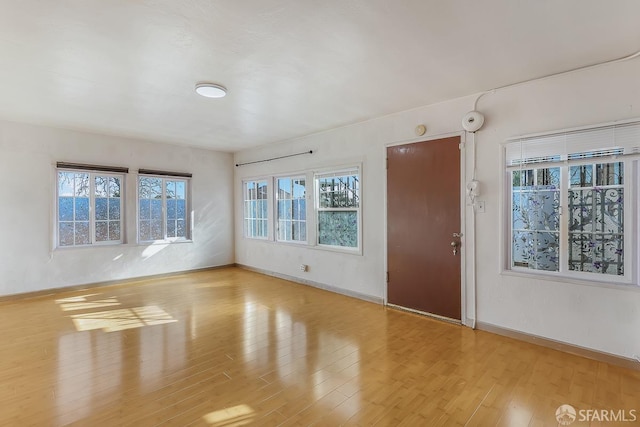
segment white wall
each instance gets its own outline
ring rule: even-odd
[[[0,223],[2,227],[0,249],[0,296],[91,283],[229,264],[234,262],[232,199],[232,154],[78,132],[0,121],[0,177],[3,205],[0,211]],[[55,200],[55,165],[57,161],[128,167],[131,173],[126,177],[125,200],[127,245],[53,249],[53,239]],[[193,242],[167,245],[136,245],[136,174],[138,167],[192,173],[192,208],[194,212]]]
[[[414,133],[416,124],[425,123],[428,128],[427,138],[461,131],[461,117],[473,107],[474,96],[413,110],[266,147],[236,153],[235,162],[253,161],[313,149],[315,154],[236,168],[235,175],[236,209],[236,262],[242,264],[335,287],[350,293],[360,293],[376,299],[385,296],[385,179],[384,157],[386,144],[416,140]],[[640,117],[640,59],[601,67],[573,74],[538,81],[490,93],[481,98],[477,108],[487,116],[484,128],[475,135],[478,162],[477,177],[483,186],[481,200],[486,201],[486,213],[476,213],[477,321],[626,357],[640,354],[640,293],[638,288],[595,286],[587,284],[527,278],[504,274],[500,241],[502,236],[500,179],[502,172],[500,143],[513,136]],[[244,239],[242,233],[241,179],[343,164],[351,160],[363,162],[363,224],[364,234],[363,255],[347,255],[309,248]],[[468,317],[474,318],[472,295],[472,269],[467,267]],[[472,175],[471,148],[468,144],[465,176]],[[468,233],[464,250],[470,267],[473,257]],[[472,211],[467,207],[466,232],[472,233]],[[310,264],[311,269],[307,274],[297,270],[300,263]]]

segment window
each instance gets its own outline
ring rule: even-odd
[[[568,217],[568,246],[569,252],[568,256],[569,270],[618,275],[624,274],[624,162],[593,164],[578,166],[571,166],[569,176]]]
[[[559,271],[558,251],[560,239],[559,235],[560,187],[560,168],[547,168],[545,169],[536,169],[520,170],[512,172],[512,257],[514,266],[531,268],[540,270]]]
[[[359,168],[344,171],[316,174],[315,179],[316,184],[317,216],[317,243],[320,245],[354,249],[359,249],[360,231],[360,191]]]
[[[140,176],[138,183],[138,240],[143,242],[163,240],[167,241],[186,240],[190,239],[190,233],[188,215],[188,180],[175,177]]]
[[[268,184],[265,179],[260,181],[247,181],[243,183],[244,203],[244,229],[245,237],[266,239],[268,236]]]
[[[276,178],[277,188],[277,240],[284,242],[306,242],[306,181],[304,177]]]
[[[100,244],[117,244],[123,242],[123,200],[122,195],[124,179],[124,175],[97,171],[64,169],[59,163],[57,175],[57,246],[64,247]]]
[[[510,183],[510,237],[509,266],[513,269],[543,270],[561,275],[630,283],[634,279],[632,271],[639,267],[633,264],[637,247],[636,241],[631,234],[636,227],[637,205],[635,194],[637,189],[632,190],[629,177],[634,175],[637,161],[634,155],[640,145],[640,122],[614,126],[602,127],[513,141],[506,144],[507,169]]]

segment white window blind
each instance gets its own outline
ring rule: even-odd
[[[336,171],[333,171],[325,173],[316,173],[315,176],[316,179],[329,178],[334,178],[348,176],[358,176],[360,171],[356,168],[353,169],[348,169]]]
[[[598,157],[605,157],[625,155],[640,154],[640,121],[628,123],[602,126],[585,129],[551,133],[544,135],[514,139],[507,142],[505,148],[506,167],[511,167],[532,164],[563,162],[569,160],[575,160]]]

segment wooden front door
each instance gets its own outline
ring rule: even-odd
[[[456,320],[461,320],[461,283],[460,238],[455,235],[461,232],[460,209],[460,137],[447,138],[391,147],[387,148],[388,169],[387,174],[387,213],[388,303]],[[454,255],[453,241],[456,245]]]

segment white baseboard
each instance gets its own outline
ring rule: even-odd
[[[494,325],[489,323],[477,322],[476,327],[479,330],[488,332],[553,349],[598,361],[635,370],[640,370],[640,361],[622,356],[591,349],[526,333]]]
[[[236,263],[237,267],[247,270],[293,282],[321,289],[362,300],[382,305],[384,302],[382,297],[377,297],[341,288],[326,284],[300,278],[267,270]]]

